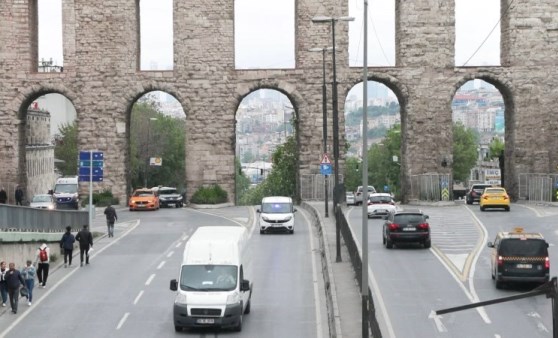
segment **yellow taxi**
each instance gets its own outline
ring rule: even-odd
[[[129,211],[142,210],[156,210],[160,208],[159,199],[155,192],[150,189],[144,188],[136,189],[133,193],[129,200]]]
[[[506,210],[506,211],[510,211],[510,199],[505,188],[501,187],[486,187],[479,200],[480,210],[483,211],[488,208],[502,208]]]

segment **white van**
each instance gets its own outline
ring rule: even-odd
[[[293,235],[295,223],[294,218],[294,212],[298,211],[294,207],[292,199],[290,197],[276,196],[262,198],[261,207],[256,210],[260,215],[258,219],[258,226],[260,230],[260,234],[273,231],[286,231]]]
[[[73,176],[71,177],[62,177],[57,179],[53,191],[53,195],[56,201],[57,209],[62,209],[67,208],[79,210],[79,187],[78,176]]]
[[[180,331],[184,328],[195,328],[208,327],[231,328],[237,331],[242,331],[243,315],[250,313],[250,305],[252,290],[252,284],[246,278],[251,272],[251,256],[248,244],[248,235],[245,228],[233,226],[205,226],[197,229],[186,244],[178,280],[174,279],[170,281],[170,289],[177,292],[174,303],[174,325],[176,331]]]

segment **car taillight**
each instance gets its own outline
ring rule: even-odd
[[[498,256],[498,263],[497,261],[498,266],[502,266],[503,265],[503,261],[502,256]]]
[[[389,230],[392,231],[399,229],[399,224],[394,223],[390,223],[389,226]]]
[[[506,195],[503,197],[505,201],[506,200],[510,198]]]
[[[429,228],[429,224],[427,223],[422,223],[418,225],[418,228],[421,230],[428,230]]]
[[[484,200],[488,200],[488,196],[484,196],[483,198]]]
[[[549,257],[545,257],[545,269],[549,269],[550,267]]]
[[[477,195],[478,194],[474,191],[472,191],[471,194],[473,197]]]

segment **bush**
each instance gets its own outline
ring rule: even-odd
[[[93,193],[93,204],[96,206],[101,207],[111,205],[118,205],[119,203],[119,199],[114,197],[111,190],[107,189],[106,189],[101,192],[100,193],[96,192]],[[87,195],[82,201],[82,207],[88,206],[89,202],[89,195]]]
[[[217,204],[224,203],[228,201],[228,195],[226,191],[216,184],[209,187],[200,187],[193,195],[190,201],[195,204]]]

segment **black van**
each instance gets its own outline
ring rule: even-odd
[[[540,233],[525,233],[522,228],[517,228],[510,232],[499,232],[496,237],[494,243],[488,241],[488,247],[492,248],[491,253],[491,264],[492,278],[495,282],[496,288],[501,288],[504,282],[528,282],[545,283],[549,281],[549,276],[550,264],[548,252],[548,244]]]

